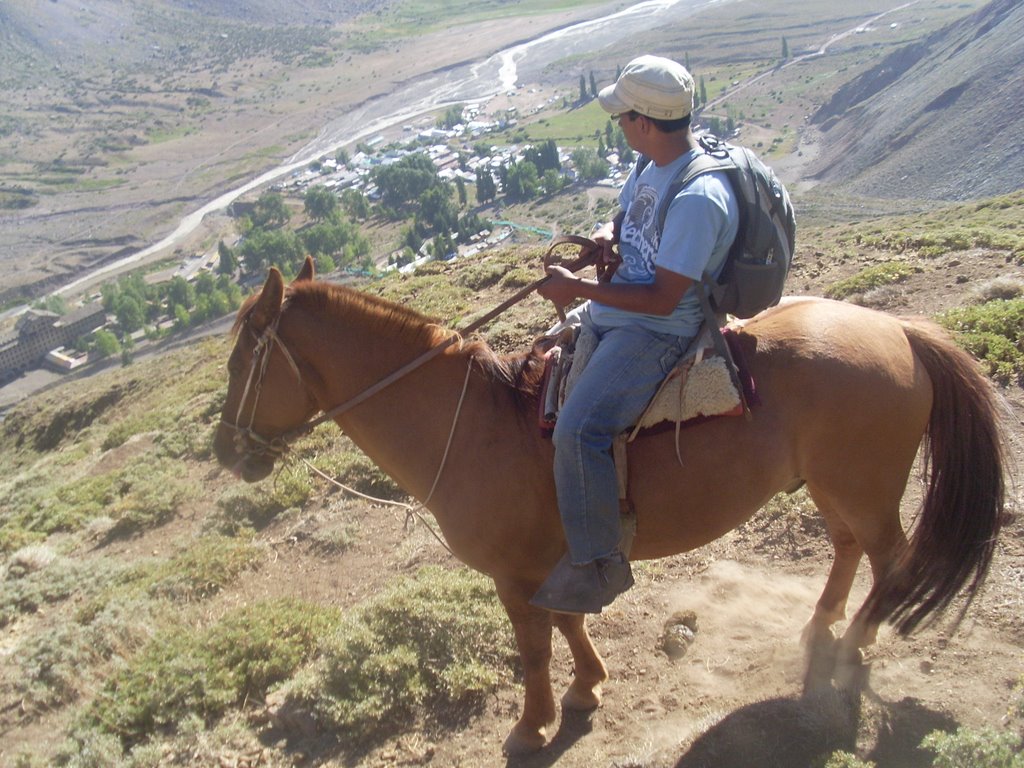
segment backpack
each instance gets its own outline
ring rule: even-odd
[[[663,231],[669,205],[681,189],[700,174],[720,170],[726,173],[738,202],[739,222],[737,233],[717,281],[706,272],[701,282],[712,313],[748,318],[780,301],[792,258],[795,241],[795,215],[788,193],[772,171],[749,149],[730,144],[706,132],[698,138],[704,152],[689,163],[667,189],[658,210],[658,232]],[[637,164],[637,175],[645,168],[650,159],[641,156]]]

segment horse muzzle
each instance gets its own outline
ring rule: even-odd
[[[213,448],[219,463],[230,471],[237,478],[249,483],[257,482],[268,476],[273,470],[276,460],[284,451],[284,447],[254,435],[248,430],[241,429],[226,421],[222,421],[215,434]]]

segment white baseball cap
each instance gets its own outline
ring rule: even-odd
[[[618,114],[632,110],[651,118],[670,120],[678,119],[689,115],[693,110],[694,80],[685,67],[673,60],[657,56],[645,55],[628,62],[615,83],[602,89],[598,95],[599,104],[607,113]]]

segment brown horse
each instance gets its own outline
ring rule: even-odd
[[[807,299],[774,307],[744,325],[737,335],[761,397],[750,419],[722,418],[691,427],[681,437],[681,466],[672,432],[644,433],[630,446],[629,485],[639,520],[631,558],[648,560],[698,548],[743,523],[774,495],[805,483],[825,522],[836,552],[834,562],[805,634],[811,650],[805,689],[831,685],[837,659],[856,665],[860,647],[872,642],[879,622],[891,620],[903,633],[940,614],[958,594],[972,598],[989,568],[1004,501],[1004,466],[998,420],[998,398],[971,358],[928,321],[901,319],[841,302]],[[597,707],[607,671],[588,635],[583,617],[546,612],[527,603],[565,548],[552,478],[552,449],[535,425],[539,354],[498,356],[481,342],[464,342],[412,310],[344,287],[314,281],[310,262],[291,286],[272,268],[261,293],[247,302],[238,315],[227,397],[214,445],[219,461],[250,482],[269,474],[281,445],[316,414],[347,403],[333,418],[354,442],[407,492],[427,503],[457,558],[492,578],[514,628],[524,673],[525,699],[522,714],[504,744],[509,753],[541,748],[556,714],[549,672],[553,624],[565,635],[574,660],[575,676],[561,703],[568,709]],[[900,503],[919,447],[924,439],[931,466],[923,507],[909,542],[900,521]],[[838,643],[830,626],[843,617],[856,569],[864,552],[872,565],[873,589]],[[439,353],[417,369],[367,396],[360,395],[432,348]]]

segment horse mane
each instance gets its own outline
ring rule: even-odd
[[[439,345],[459,336],[457,332],[443,327],[437,320],[409,307],[378,296],[326,281],[302,281],[288,285],[285,295],[285,307],[291,304],[319,313],[327,313],[340,318],[359,318],[359,324],[370,332],[392,337],[400,336],[427,348]],[[453,347],[472,359],[486,379],[511,389],[517,401],[524,405],[535,403],[544,373],[543,350],[539,342],[526,352],[499,355],[482,339],[464,340],[460,338]],[[252,310],[256,297],[250,297],[241,306],[232,331],[237,334]]]
[[[253,294],[245,299],[241,305],[238,311],[230,333],[232,338],[236,338],[248,319],[260,294]]]

